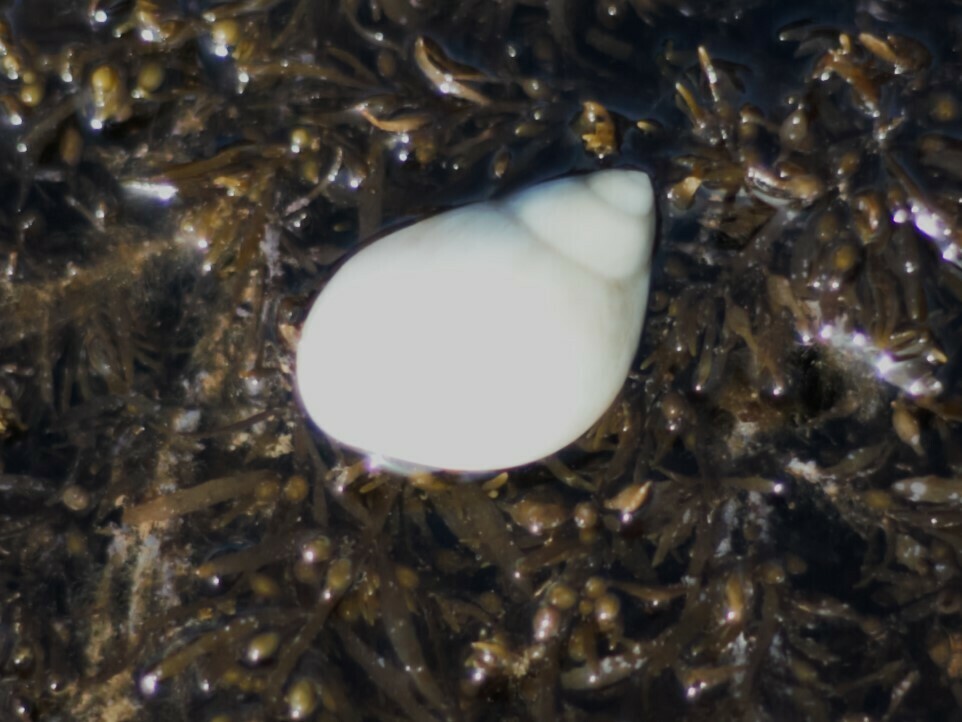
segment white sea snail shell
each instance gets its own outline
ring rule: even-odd
[[[605,412],[623,385],[638,344],[647,301],[655,217],[652,186],[647,175],[635,170],[605,170],[544,183],[497,201],[480,203],[445,212],[385,236],[349,259],[322,290],[306,318],[297,352],[296,373],[299,397],[310,418],[334,440],[370,454],[417,466],[472,472],[509,468],[541,459],[576,440]]]

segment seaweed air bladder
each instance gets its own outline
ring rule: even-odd
[[[321,291],[304,324],[297,354],[297,384],[302,404],[316,425],[337,441],[367,453],[416,466],[468,472],[509,468],[536,461],[575,441],[604,413],[621,389],[637,347],[645,315],[655,223],[653,191],[648,175],[636,170],[612,169],[546,182],[500,200],[470,205],[431,217],[380,239],[350,258]]]

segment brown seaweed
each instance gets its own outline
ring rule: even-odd
[[[950,719],[962,703],[962,440],[958,337],[962,318],[959,7],[940,1],[921,19],[906,2],[811,3],[798,13],[761,0],[459,3],[399,0],[99,0],[72,4],[6,1],[0,11],[0,720],[606,720],[610,719],[899,720]],[[291,388],[293,349],[309,300],[351,250],[396,224],[548,177],[611,165],[642,167],[655,178],[661,219],[647,326],[629,380],[614,406],[577,444],[538,464],[470,482],[428,473],[406,478],[334,445],[305,422]]]

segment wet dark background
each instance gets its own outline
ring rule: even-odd
[[[93,0],[0,2],[0,720],[779,720],[950,720],[962,718],[962,446],[959,372],[962,6],[953,2],[765,2],[328,0]],[[292,352],[307,305],[346,252],[387,228],[556,175],[615,165],[649,170],[659,195],[659,243],[646,329],[632,374],[615,406],[581,442],[543,463],[467,484],[445,477],[396,478],[333,446],[302,418],[291,394]]]

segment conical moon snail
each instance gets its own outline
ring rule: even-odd
[[[653,189],[647,174],[632,170],[605,170],[544,183],[499,200],[475,204],[439,214],[385,236],[349,259],[322,289],[307,317],[297,349],[296,380],[301,403],[314,423],[337,442],[381,457],[418,466],[470,472],[508,468],[536,461],[575,441],[605,412],[623,385],[638,344],[646,308],[655,222]]]

